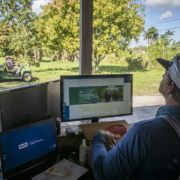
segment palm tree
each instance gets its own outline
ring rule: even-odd
[[[150,27],[150,29],[149,27],[147,31],[144,31],[143,37],[144,35],[144,40],[147,39],[148,40],[148,44],[149,44],[149,40],[151,40],[152,43],[153,40],[157,40],[159,35],[158,30],[154,27]]]
[[[153,27],[148,28],[148,30],[144,32],[143,37],[144,35],[144,39],[148,39],[148,44],[149,46],[149,41],[150,39],[152,43],[153,40],[157,40],[159,35],[158,32],[158,31],[155,27],[151,26]],[[149,70],[150,64],[150,59],[149,57],[148,68]],[[148,46],[147,48],[147,54],[148,52]]]
[[[158,30],[154,27],[150,27],[146,32],[145,30],[143,37],[144,35],[144,39],[148,39],[148,43],[149,45],[149,41],[150,39],[152,43],[153,40],[157,40],[159,35]]]
[[[149,35],[148,31],[144,31],[143,37],[144,35],[144,40],[147,39],[148,41],[148,45],[149,43]]]
[[[162,34],[161,36],[161,40],[163,44],[163,54],[164,52],[164,46],[165,46],[169,45],[169,41],[166,34]]]
[[[150,29],[149,27],[147,31],[144,31],[143,37],[144,35],[144,40],[147,39],[148,40],[148,44],[149,44],[149,40],[151,40],[152,43],[153,40],[157,40],[159,35],[158,30],[154,27],[150,27]]]
[[[165,34],[167,37],[169,45],[170,43],[173,39],[170,39],[170,36],[173,36],[175,31],[171,31],[169,29],[166,33],[165,31]],[[168,50],[168,55],[169,53],[169,48]]]
[[[151,39],[151,43],[153,40],[157,40],[159,35],[158,32],[158,30],[154,27],[150,27],[148,30],[149,38]]]
[[[162,39],[167,43],[164,45],[168,45],[168,41],[167,36],[166,34],[162,34],[161,36],[161,40]]]
[[[165,35],[169,38],[171,37],[169,36],[173,36],[175,31],[170,31],[169,29],[166,33],[165,31]]]

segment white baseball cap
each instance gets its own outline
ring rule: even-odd
[[[159,58],[157,58],[157,61],[168,71],[170,76],[173,81],[177,86],[180,90],[180,53],[177,54],[173,57],[171,61],[165,59]]]

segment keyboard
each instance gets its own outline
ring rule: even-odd
[[[32,180],[33,177],[41,173],[49,168],[54,165],[61,160],[59,156],[58,157],[45,162],[36,166],[34,166],[34,167],[23,172],[10,178],[7,179],[9,180]]]

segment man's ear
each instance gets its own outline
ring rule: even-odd
[[[172,93],[175,88],[175,84],[172,80],[171,85],[170,84],[167,92],[169,93]]]

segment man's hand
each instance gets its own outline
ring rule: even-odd
[[[117,141],[115,141],[121,137],[122,136],[114,134],[109,132],[109,131],[102,130],[98,131],[103,134],[105,139],[105,146],[107,151],[111,149],[116,145]]]

